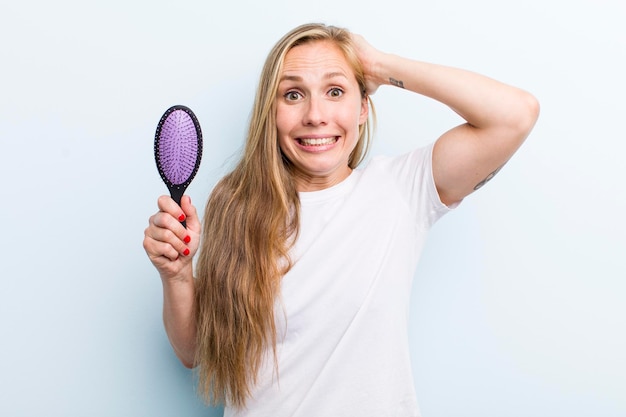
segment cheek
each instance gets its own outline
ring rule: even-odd
[[[354,101],[348,109],[347,107],[344,113],[344,120],[348,121],[352,124],[357,125],[361,125],[365,121],[364,118],[367,118],[367,110],[364,111],[363,104],[362,100],[359,98]]]
[[[276,127],[278,132],[285,134],[289,133],[293,127],[293,120],[295,120],[295,116],[294,111],[290,106],[284,106],[278,105],[276,111]]]
[[[359,126],[362,124],[360,107],[358,111],[355,111],[353,107],[345,111],[341,114],[341,118],[342,122],[346,129],[355,130],[358,132]]]
[[[358,124],[360,125],[364,124],[367,120],[369,115],[369,103],[367,99],[363,98],[360,103],[359,116],[358,118],[359,120]]]
[[[290,161],[292,155],[294,152],[294,148],[295,146],[289,135],[289,131],[284,131],[277,127],[277,138],[278,146],[283,155],[287,157]]]
[[[275,121],[276,125],[276,129],[279,135],[280,136],[282,132],[286,131],[285,130],[285,118],[283,114],[279,112],[277,112]]]
[[[291,143],[285,139],[284,140],[283,136],[279,135],[278,140],[278,145],[280,150],[284,155],[288,156],[290,153],[290,147]]]

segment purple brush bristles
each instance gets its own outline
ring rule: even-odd
[[[202,135],[197,118],[190,109],[184,106],[176,105],[167,110],[159,122],[156,133],[154,150],[157,167],[162,178],[168,187],[172,198],[180,205],[183,193],[195,175],[200,165],[202,150]]]
[[[198,151],[198,137],[195,126],[191,117],[184,110],[174,110],[166,119],[163,124],[161,129],[159,145],[159,160],[163,173],[172,184],[177,185],[184,184],[191,176],[195,168]]]

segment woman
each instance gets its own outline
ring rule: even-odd
[[[492,178],[525,140],[538,116],[538,103],[529,93],[467,71],[412,60],[374,50],[362,37],[337,28],[314,24],[300,26],[283,37],[269,54],[258,87],[244,153],[234,170],[218,183],[207,203],[195,279],[191,261],[199,247],[201,228],[197,213],[187,196],[178,207],[169,197],[158,198],[159,212],[150,218],[143,245],[164,283],[164,326],[177,356],[188,367],[198,366],[201,392],[213,401],[226,403],[225,415],[247,416],[419,416],[409,361],[407,318],[410,284],[429,227],[452,207]],[[382,84],[403,88],[445,103],[467,121],[445,133],[432,144],[398,157],[375,157],[365,168],[356,170],[368,150],[370,97]],[[186,218],[187,230],[179,223]]]

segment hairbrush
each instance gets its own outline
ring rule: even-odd
[[[156,131],[154,145],[154,154],[157,168],[162,179],[167,186],[171,196],[178,205],[180,205],[182,196],[196,174],[200,165],[202,154],[202,135],[200,125],[194,113],[187,107],[180,105],[176,105],[171,107],[164,113],[159,122]]]

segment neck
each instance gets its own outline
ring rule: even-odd
[[[326,176],[312,176],[303,174],[299,172],[294,172],[294,179],[297,192],[307,192],[318,191],[332,187],[340,183],[350,176],[353,170],[346,165],[346,169]]]

